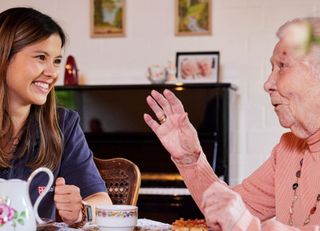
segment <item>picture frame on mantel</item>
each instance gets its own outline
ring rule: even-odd
[[[219,74],[220,52],[218,51],[208,51],[204,52],[176,52],[176,59],[177,81],[185,83],[199,83],[204,82],[215,83],[219,82]]]
[[[175,36],[184,36],[205,35],[212,35],[212,0],[175,0]]]
[[[126,33],[126,0],[90,0],[90,8],[91,14],[90,12],[91,28],[91,37],[96,38],[119,37],[125,37]]]

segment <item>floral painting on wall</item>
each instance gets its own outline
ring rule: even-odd
[[[121,37],[125,36],[126,29],[125,24],[126,4],[126,0],[90,0],[91,4],[90,9],[91,7],[91,37]]]
[[[175,0],[175,33],[177,36],[192,35],[211,35],[212,29],[212,0]]]

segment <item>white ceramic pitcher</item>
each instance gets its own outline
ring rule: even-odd
[[[16,179],[5,180],[0,178],[0,231],[36,231],[36,223],[41,224],[46,223],[38,216],[38,207],[41,201],[45,195],[49,190],[53,182],[54,177],[50,169],[43,167],[41,167],[32,172],[27,181]],[[29,193],[29,187],[32,180],[39,172],[44,172],[48,174],[49,180],[43,192],[39,196],[36,201],[33,208],[32,206]]]

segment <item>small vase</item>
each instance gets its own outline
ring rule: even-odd
[[[165,68],[162,67],[158,65],[153,65],[149,67],[148,68],[147,78],[151,81],[151,83],[157,84],[161,84],[164,83],[167,79],[167,74]]]

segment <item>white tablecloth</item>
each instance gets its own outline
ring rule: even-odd
[[[143,218],[145,219],[138,219],[137,224],[135,230],[140,231],[171,231],[171,225],[165,223]],[[77,230],[88,231],[99,231],[99,228],[94,224],[89,224],[84,227],[80,229],[76,229],[68,227],[65,223],[50,223],[52,224],[43,225],[38,227],[36,231],[73,231]]]

